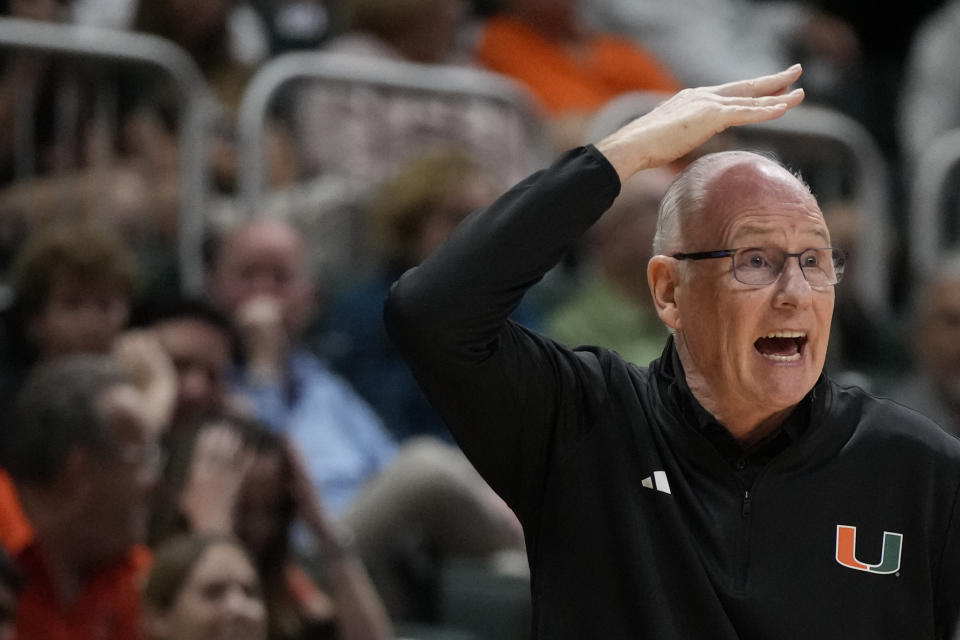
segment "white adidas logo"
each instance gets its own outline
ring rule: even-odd
[[[664,471],[654,471],[652,476],[648,476],[642,480],[642,486],[649,489],[656,489],[656,490],[664,493],[671,494],[670,486]]]

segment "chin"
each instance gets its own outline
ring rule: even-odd
[[[775,406],[777,411],[798,405],[813,387],[817,378],[807,380],[805,376],[805,380],[784,381],[780,384],[771,384],[769,380],[765,386],[765,391],[761,396],[764,402]]]

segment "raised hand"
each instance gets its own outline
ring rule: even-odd
[[[114,342],[112,352],[114,359],[128,372],[135,386],[139,388],[144,395],[146,413],[151,429],[157,436],[168,427],[174,411],[177,397],[177,376],[173,363],[154,332],[147,330],[133,330],[122,333]]]
[[[247,363],[247,374],[257,383],[272,383],[278,381],[282,376],[288,340],[283,321],[282,303],[273,296],[260,295],[252,298],[237,309],[235,320],[243,347]]]
[[[237,500],[244,480],[254,460],[254,453],[245,444],[241,435],[227,424],[215,423],[203,428],[198,435],[193,449],[186,483],[180,497],[180,509],[190,523],[192,531],[196,533],[232,533],[234,525],[234,514]]]
[[[623,182],[640,170],[664,165],[677,159],[701,145],[714,135],[730,127],[774,119],[781,116],[804,99],[802,88],[786,93],[787,88],[799,78],[802,72],[800,65],[794,65],[780,73],[708,87],[684,89],[642,116],[632,121],[597,144],[597,148],[611,162]]]

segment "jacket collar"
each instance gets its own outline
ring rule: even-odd
[[[672,334],[668,339],[660,358],[650,365],[661,401],[667,406],[669,414],[679,418],[681,422],[706,438],[727,457],[743,454],[742,449],[727,429],[708,411],[697,400],[687,384],[684,372]],[[753,449],[776,443],[779,449],[798,440],[810,429],[816,415],[822,415],[827,382],[822,373],[812,390],[805,396],[778,430]]]

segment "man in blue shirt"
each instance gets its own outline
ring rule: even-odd
[[[515,517],[472,468],[456,448],[433,440],[415,439],[401,447],[390,437],[379,417],[353,389],[299,341],[313,314],[317,289],[303,237],[287,220],[261,217],[241,224],[224,235],[213,262],[208,289],[214,303],[231,317],[239,338],[240,354],[231,378],[235,389],[251,400],[258,416],[275,429],[289,436],[304,454],[312,478],[332,515],[355,531],[357,545],[393,617],[408,617],[416,606],[408,601],[410,591],[394,573],[399,546],[412,531],[433,549],[452,554],[484,554],[506,548],[522,548],[522,535]]]

